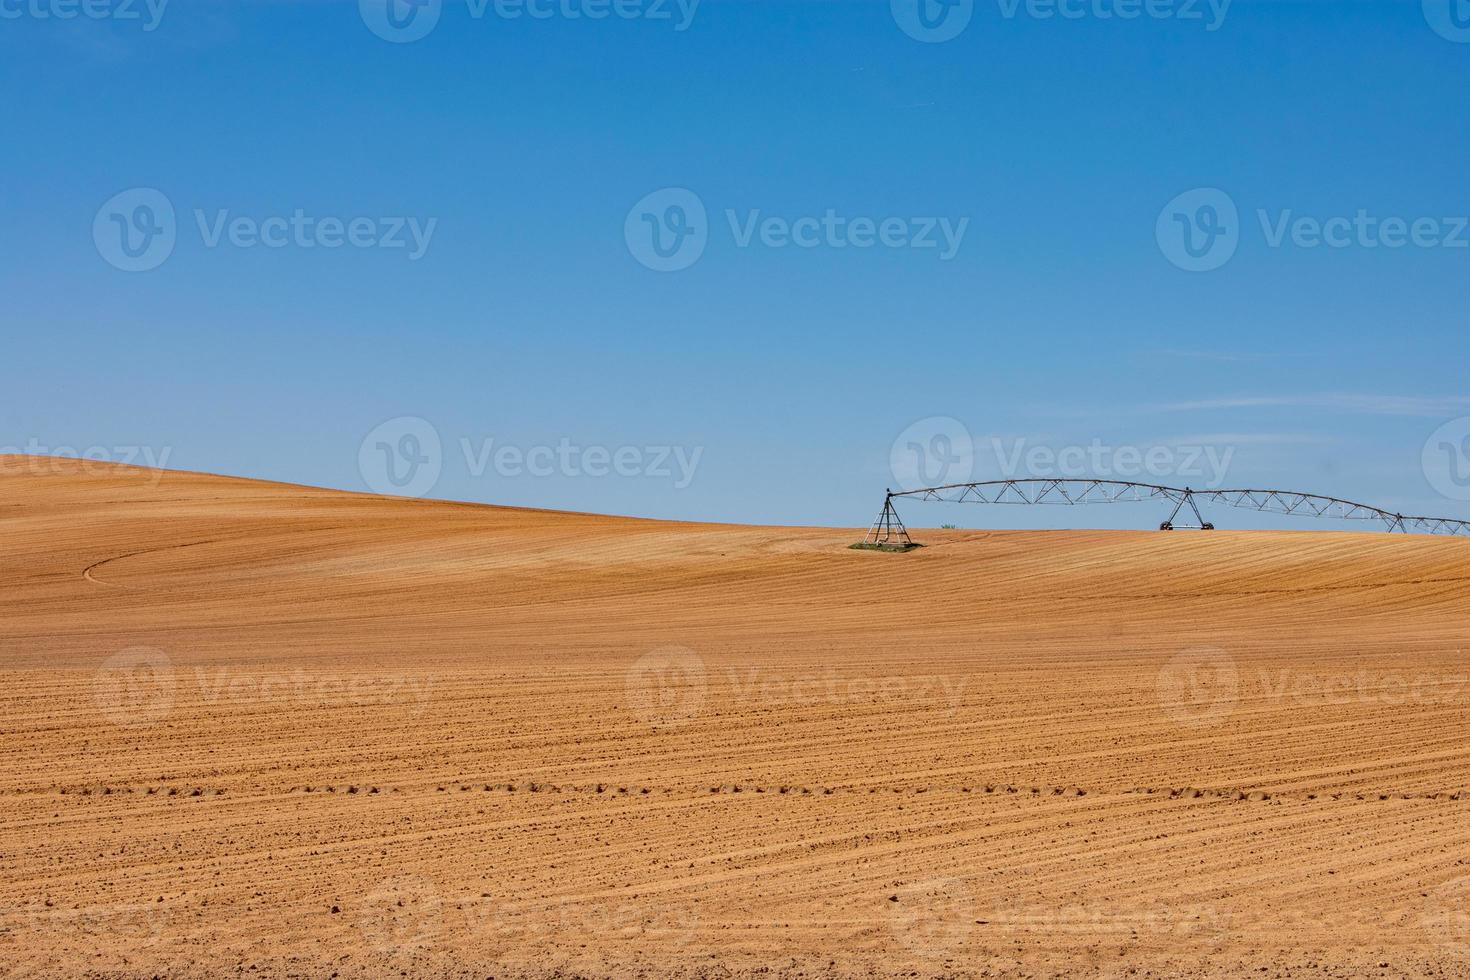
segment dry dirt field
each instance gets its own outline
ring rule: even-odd
[[[850,551],[855,531],[681,524],[382,498],[231,479],[10,458],[0,460],[0,750],[0,973],[12,976],[1110,976],[1468,976],[1470,959],[1470,541],[1369,533],[923,532],[927,548],[905,555]]]

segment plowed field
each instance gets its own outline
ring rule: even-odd
[[[1467,976],[1470,960],[1470,541],[1377,533],[927,532],[909,555],[848,550],[858,531],[684,524],[383,498],[207,476],[6,458],[0,484],[0,973],[15,976],[553,976],[558,975]]]

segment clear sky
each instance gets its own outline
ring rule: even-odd
[[[67,447],[167,460],[167,466],[354,489],[391,486],[444,498],[702,520],[866,525],[888,487],[929,476],[1124,475],[1152,482],[1313,490],[1424,514],[1470,517],[1470,397],[1466,290],[1470,280],[1470,1],[1032,0],[797,2],[714,0],[348,0],[302,1],[0,0],[4,212],[0,245],[6,366],[0,444],[41,452]],[[914,524],[1149,526],[1153,510],[1049,511],[912,507]],[[1222,526],[1281,526],[1257,515],[1227,513]]]

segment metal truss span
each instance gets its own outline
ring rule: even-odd
[[[1092,479],[1045,479],[1030,478],[958,484],[887,493],[883,511],[865,538],[865,544],[912,544],[893,503],[899,499],[1004,505],[1076,505],[1160,501],[1174,506],[1171,514],[1160,526],[1161,530],[1188,529],[1210,530],[1215,526],[1204,520],[1198,504],[1216,504],[1282,515],[1380,522],[1391,532],[1470,536],[1470,520],[1402,515],[1369,505],[1321,495],[1291,491],[1248,489],[1198,490],[1132,482]],[[1175,523],[1182,513],[1194,517],[1195,523]]]

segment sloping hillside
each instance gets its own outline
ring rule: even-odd
[[[1470,966],[1470,540],[1377,534],[926,531],[926,548],[904,556],[847,550],[860,531],[686,524],[383,498],[216,477],[9,458],[0,469],[0,723],[8,764],[0,774],[0,965],[19,975],[176,975],[240,969],[351,976],[805,972],[1175,975],[1454,975]]]

